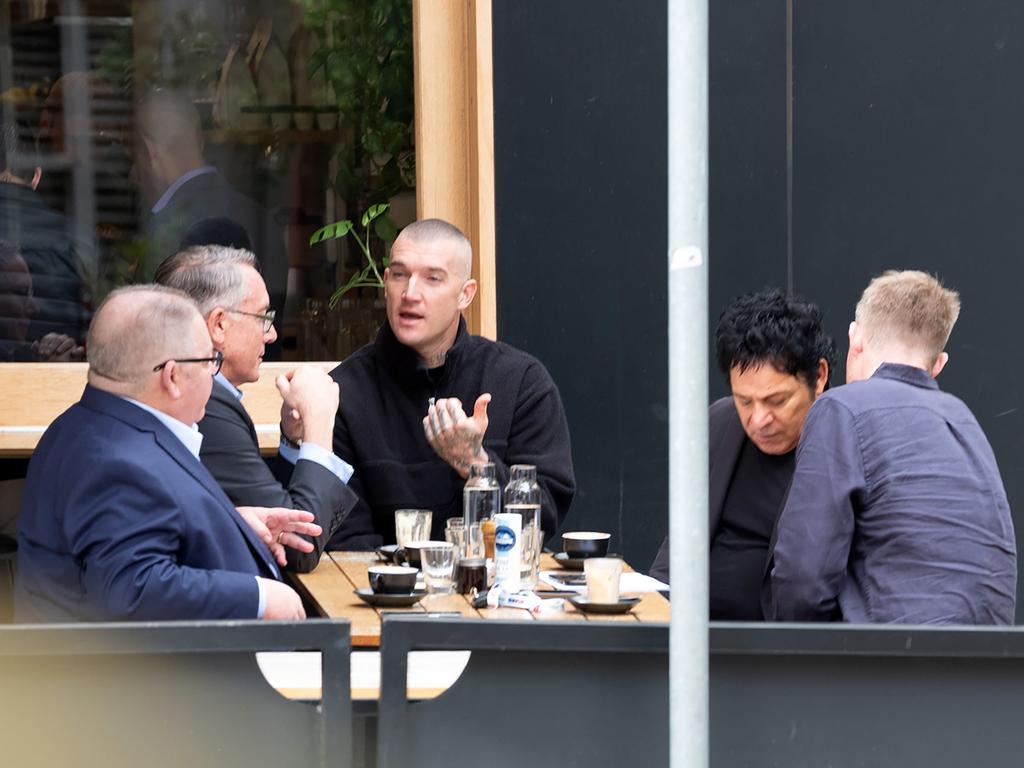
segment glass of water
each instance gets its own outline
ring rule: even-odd
[[[544,534],[537,521],[525,524],[521,534],[522,543],[520,573],[520,583],[522,589],[535,589],[539,581],[540,563]]]
[[[446,523],[446,529],[445,534],[446,540],[454,545],[456,549],[456,561],[463,557],[472,559],[483,558],[484,554],[483,536],[480,525],[476,523],[470,525],[467,529],[463,518],[450,518]]]
[[[421,567],[428,592],[432,594],[452,594],[455,585],[454,574],[456,561],[455,552],[455,546],[449,542],[430,542],[420,547]]]

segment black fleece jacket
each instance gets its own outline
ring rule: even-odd
[[[468,413],[480,394],[492,394],[483,446],[496,466],[500,485],[507,484],[511,464],[535,464],[542,493],[542,525],[547,535],[552,534],[568,512],[575,490],[568,426],[558,391],[543,365],[530,355],[504,344],[468,334],[462,319],[455,342],[441,368],[426,370],[413,350],[401,344],[385,321],[375,341],[355,353],[330,373],[341,389],[341,403],[334,432],[334,452],[355,468],[349,486],[361,498],[330,542],[331,549],[367,549],[395,541],[394,510],[402,508],[432,509],[432,538],[442,540],[446,518],[461,515],[464,480],[428,445],[421,422],[427,414],[429,398],[459,397]]]

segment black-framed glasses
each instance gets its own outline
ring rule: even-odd
[[[276,314],[275,310],[269,310],[265,313],[253,313],[237,309],[229,308],[227,311],[259,319],[263,321],[263,332],[268,333],[273,325]]]
[[[223,353],[219,350],[215,350],[213,355],[209,357],[193,358],[175,358],[164,361],[153,368],[154,373],[161,370],[170,362],[183,363],[206,363],[211,370],[211,375],[217,375],[220,371],[223,363],[224,357]]]

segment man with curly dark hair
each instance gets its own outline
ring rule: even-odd
[[[821,310],[815,305],[772,288],[738,297],[723,311],[715,332],[716,361],[731,385],[732,396],[718,400],[709,408],[710,614],[713,620],[762,620],[761,589],[772,532],[794,469],[796,448],[805,418],[813,403],[827,387],[835,355],[833,340],[823,331]],[[668,581],[669,549],[666,538],[651,569],[651,576]]]

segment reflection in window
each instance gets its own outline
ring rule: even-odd
[[[371,340],[383,316],[380,292],[374,287],[354,288],[331,309],[328,298],[365,266],[365,257],[350,237],[329,238],[310,246],[310,236],[329,223],[350,218],[365,237],[359,218],[375,204],[390,203],[389,212],[370,223],[371,253],[379,263],[398,227],[415,218],[411,0],[154,0],[150,2],[0,0],[0,51],[11,55],[0,63],[0,360],[80,360],[93,308],[114,286],[151,280],[157,265],[185,244],[215,243],[252,248],[259,259],[271,296],[281,340],[267,359],[340,359]]]

